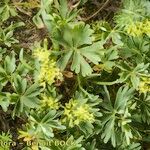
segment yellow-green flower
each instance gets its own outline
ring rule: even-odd
[[[80,106],[78,100],[74,100],[72,99],[68,102],[70,103],[67,103],[64,109],[64,116],[65,116],[63,120],[63,122],[67,122],[67,121],[69,122],[69,126],[72,127],[76,125],[78,125],[82,122],[88,122],[93,123],[95,121],[93,113],[91,111],[91,107],[87,104],[81,104]]]
[[[150,21],[147,19],[144,23],[143,28],[143,32],[149,36],[150,36]]]
[[[145,93],[150,92],[150,78],[146,77],[141,79],[143,80],[140,82],[139,89],[140,94],[141,93]]]
[[[47,62],[49,63],[45,63],[41,64],[41,67],[40,72],[38,77],[38,81],[42,84],[47,83],[50,85],[55,82],[55,78],[56,79],[62,80],[62,73],[61,73],[59,68],[56,67],[56,62],[52,61]]]
[[[59,105],[60,105],[57,99],[52,98],[54,97],[49,97],[45,95],[42,96],[42,102],[41,100],[42,107],[47,107],[53,109],[57,109],[55,110],[59,109]]]
[[[33,144],[30,145],[32,150],[39,150],[38,145],[33,143],[38,143],[35,141],[37,140],[34,135],[34,133],[27,132],[23,131],[19,131],[19,135],[20,134],[18,138],[19,139],[23,138],[23,141],[26,142],[30,142]]]
[[[26,141],[31,141],[35,139],[34,135],[28,132],[23,131],[19,131],[19,135],[20,134],[18,138],[19,139],[23,138],[23,141],[28,142]]]
[[[56,62],[52,60],[50,60],[50,53],[47,49],[41,48],[39,48],[35,50],[33,54],[35,58],[36,57],[39,60],[40,64],[40,71],[38,77],[38,81],[39,81],[41,85],[45,86],[46,82],[47,83],[50,85],[54,83],[55,81],[55,79],[62,80],[62,73],[61,73],[59,68],[56,66]]]
[[[78,107],[76,111],[75,110],[74,115],[77,119],[73,122],[77,125],[81,122],[79,121],[83,121],[86,122],[87,121],[92,123],[93,121],[94,123],[94,116],[92,113],[91,115],[89,111],[90,109],[89,105],[86,104],[83,106]]]
[[[143,21],[138,21],[127,26],[126,30],[128,34],[135,37],[142,36],[144,34],[148,35],[149,37],[150,35],[150,21],[147,19]]]
[[[37,58],[37,59],[43,63],[47,62],[46,63],[49,61],[50,51],[46,50],[41,48],[40,50],[39,48],[35,50],[33,54],[33,56]]]

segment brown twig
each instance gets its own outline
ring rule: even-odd
[[[84,18],[81,20],[86,21],[87,21],[94,17],[102,10],[107,6],[110,1],[111,0],[106,0],[106,2],[102,5],[103,6],[99,8],[95,13],[90,16],[86,18]]]

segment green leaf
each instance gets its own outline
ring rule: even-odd
[[[18,116],[22,113],[27,109],[33,108],[37,108],[39,105],[39,100],[37,96],[40,94],[40,88],[38,84],[33,84],[30,86],[27,85],[27,81],[24,77],[24,79],[18,75],[15,77],[14,78],[14,88],[16,93],[13,93],[10,97],[12,102],[15,106],[13,112],[13,118],[15,115],[19,115]]]
[[[1,65],[0,68],[0,81],[1,85],[5,86],[7,84],[8,80],[7,74],[5,70]]]
[[[44,112],[37,112],[37,113],[33,111],[32,111],[30,116],[29,117],[30,124],[31,122],[33,126],[38,126],[37,131],[40,135],[41,133],[41,136],[46,136],[46,138],[49,138],[54,137],[53,128],[60,129],[60,130],[64,130],[65,128],[65,126],[61,125],[61,123],[56,119],[57,115],[56,111],[54,110],[50,110],[48,113]],[[41,138],[42,140],[42,137]]]
[[[12,56],[6,56],[4,63],[4,68],[8,74],[9,74],[13,73],[16,67],[16,60],[14,54],[10,55]]]
[[[61,70],[64,70],[65,69],[67,64],[71,57],[73,53],[73,51],[69,51],[67,52],[59,59],[57,63]]]
[[[104,48],[103,47],[101,41],[99,42],[94,43],[90,46],[88,46],[80,49],[80,53],[89,60],[95,64],[98,64],[99,61],[101,61],[100,56],[100,49]]]
[[[124,110],[127,104],[127,100],[128,102],[133,96],[133,92],[135,91],[131,88],[130,90],[129,87],[125,86],[127,87],[123,87],[119,88],[119,89],[116,96],[116,100],[114,106],[115,110]]]
[[[5,113],[8,109],[10,103],[9,98],[7,95],[7,92],[6,94],[4,93],[0,93],[0,105]]]
[[[116,98],[113,107],[110,101],[105,102],[105,106],[103,103],[102,106],[105,110],[103,112],[102,123],[103,131],[101,137],[104,141],[106,144],[110,139],[113,146],[114,148],[122,143],[129,145],[132,138],[133,138],[132,129],[129,124],[131,121],[132,120],[128,118],[132,115],[129,112],[130,103],[134,103],[132,101],[133,95],[134,97],[133,92],[134,92],[133,88],[130,88],[126,86],[121,86],[123,87],[120,87],[117,93]],[[111,106],[114,108],[109,107]]]
[[[22,96],[20,100],[21,102],[22,100],[22,102],[26,107],[31,108],[37,108],[39,105],[39,99],[36,97]]]
[[[15,89],[18,94],[23,94],[25,91],[27,87],[27,80],[26,79],[22,79],[18,74],[16,77],[15,75],[14,81],[14,85]]]
[[[26,91],[24,94],[26,96],[33,97],[37,97],[35,96],[39,95],[40,91],[40,89],[39,85],[35,83],[36,84],[31,85]]]
[[[59,10],[62,17],[65,18],[67,16],[68,10],[69,12],[67,0],[59,0],[60,2]]]

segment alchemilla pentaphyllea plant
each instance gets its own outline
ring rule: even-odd
[[[0,150],[87,150],[148,150],[150,147],[150,47],[150,0],[128,0],[108,1],[73,0],[27,0],[23,1],[11,0],[2,0],[0,3],[0,107]],[[94,8],[98,9],[93,15]],[[113,8],[113,15],[109,15]]]

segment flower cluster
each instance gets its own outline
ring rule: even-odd
[[[39,61],[44,64],[45,63],[49,62],[49,60],[50,52],[46,49],[41,48],[37,48],[34,52],[33,56],[34,55],[37,59],[38,58]]]
[[[49,108],[58,110],[60,105],[59,104],[57,99],[55,99],[52,97],[51,96],[49,97],[45,95],[43,95],[42,98],[41,105],[42,107],[46,107],[47,108],[48,107]]]
[[[50,85],[55,82],[55,79],[62,80],[62,73],[61,73],[59,68],[56,67],[56,62],[54,60],[50,60],[49,57],[50,57],[50,53],[47,49],[39,48],[34,51],[34,55],[40,62],[41,63],[39,76],[38,77],[38,81],[42,84],[40,85],[45,85],[45,83],[48,83]]]
[[[141,83],[140,81],[139,89],[140,93],[145,93],[150,92],[150,78],[145,77],[144,79],[143,77]]]
[[[144,34],[148,35],[149,37],[150,35],[150,22],[148,19],[143,21],[138,21],[127,26],[126,30],[128,34],[135,37],[142,36]]]
[[[23,141],[28,143],[31,147],[31,150],[39,150],[38,145],[36,143],[37,140],[35,136],[34,135],[33,131],[31,130],[26,131],[22,131],[20,130],[19,132],[20,134],[18,138],[19,139],[23,138]]]
[[[64,114],[65,118],[64,117],[63,122],[67,122],[67,121],[69,122],[69,126],[72,127],[76,126],[74,125],[78,125],[82,122],[88,122],[93,123],[95,120],[93,113],[92,114],[91,109],[89,105],[84,103],[85,104],[80,104],[78,100],[74,100],[72,99],[68,102],[70,103],[67,103],[64,110]]]
[[[18,138],[19,139],[23,138],[24,139],[22,140],[26,142],[31,141],[35,139],[33,132],[32,134],[32,131],[28,132],[26,131],[22,131],[20,130],[19,132],[20,134]]]

